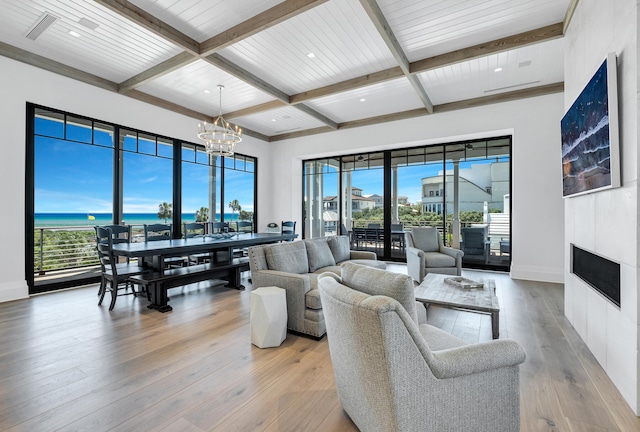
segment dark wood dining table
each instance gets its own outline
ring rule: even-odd
[[[152,276],[145,276],[152,290],[150,308],[164,312],[172,309],[168,304],[167,289],[176,286],[185,281],[206,280],[209,274],[224,274],[228,276],[229,285],[237,289],[245,288],[239,283],[239,270],[248,268],[248,260],[233,259],[234,251],[256,245],[292,240],[296,238],[297,234],[267,233],[230,233],[225,235],[207,235],[183,239],[176,239],[146,242],[121,243],[113,245],[113,254],[131,259],[137,258],[139,265],[144,268],[150,269]],[[193,266],[182,269],[166,269],[164,265],[165,258],[179,256],[187,256],[205,253],[211,254],[210,264]]]

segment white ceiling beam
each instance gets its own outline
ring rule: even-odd
[[[559,82],[535,87],[476,98],[448,103],[434,106],[434,113],[438,113],[475,107],[550,94],[556,93],[564,91],[564,82]],[[433,114],[428,112],[425,108],[419,108],[411,110],[377,116],[341,123],[337,126],[339,130],[348,129],[417,117]],[[321,127],[271,136],[268,141],[272,142],[329,132],[332,131],[326,127]]]
[[[218,54],[212,54],[203,58],[206,61],[254,87],[259,89],[290,106],[290,99],[288,95],[265,81],[240,67]],[[294,106],[309,115],[326,124],[333,129],[337,129],[337,123],[322,114],[303,104],[299,104]]]
[[[200,52],[201,56],[206,56],[212,54],[240,41],[256,34],[326,2],[327,0],[287,0],[247,20],[200,43]]]
[[[160,37],[165,39],[187,51],[194,55],[200,55],[200,45],[198,42],[164,22],[156,18],[142,9],[125,0],[93,0],[97,3],[128,19]]]
[[[61,63],[8,44],[0,41],[0,55],[27,64],[79,81],[98,87],[112,91],[118,92],[118,84],[100,77],[63,64]]]
[[[418,77],[411,74],[410,65],[409,61],[404,52],[377,3],[376,0],[359,0],[374,25],[383,39],[416,93],[428,112],[433,112],[433,105]]]
[[[555,24],[494,40],[431,57],[416,61],[411,63],[410,68],[412,74],[420,73],[434,69],[455,64],[474,59],[488,56],[494,54],[511,50],[534,44],[561,38],[563,37],[563,23],[560,22]]]
[[[179,69],[193,62],[197,57],[186,51],[181,53],[142,72],[124,81],[119,84],[119,91],[124,93],[171,72]]]

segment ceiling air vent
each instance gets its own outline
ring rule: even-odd
[[[38,20],[34,24],[26,35],[27,39],[35,40],[54,23],[60,18],[47,12],[44,12]]]

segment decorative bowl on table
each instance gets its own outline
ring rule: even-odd
[[[462,277],[452,277],[448,278],[444,278],[444,282],[452,285],[462,289],[483,289],[485,285],[481,282],[475,281]]]

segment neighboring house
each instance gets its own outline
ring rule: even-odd
[[[376,201],[366,196],[362,196],[362,189],[354,187],[352,187],[352,194],[351,198],[352,206],[352,212],[361,211],[368,208],[371,209],[376,207]],[[338,196],[328,196],[323,199],[324,203],[324,210],[329,210],[338,211]]]
[[[377,194],[368,194],[364,196],[373,200],[376,208],[383,208],[383,196],[381,196]]]
[[[504,212],[504,196],[509,194],[509,162],[496,162],[489,164],[479,164],[460,170],[459,187],[459,211],[483,211],[485,201],[488,205],[488,209],[494,209]],[[442,173],[436,176],[422,178],[422,208],[424,212],[443,213],[443,206],[444,186]],[[446,180],[447,187],[452,189],[454,180],[452,171],[447,171]],[[447,209],[453,210],[453,191],[446,196]]]

